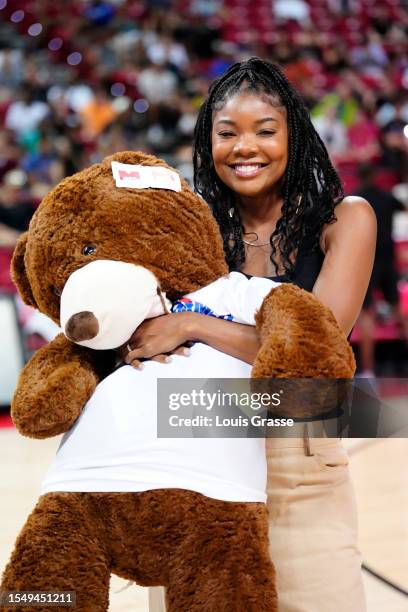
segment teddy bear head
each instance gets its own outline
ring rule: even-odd
[[[163,161],[141,152],[120,152],[62,181],[44,198],[33,217],[28,230],[19,240],[13,257],[12,268],[14,280],[24,300],[60,324],[68,338],[89,347],[101,349],[114,348],[126,341],[145,317],[164,313],[170,301],[205,286],[228,272],[225,261],[222,240],[218,227],[207,204],[189,188],[188,184]]]

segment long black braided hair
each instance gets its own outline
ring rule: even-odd
[[[277,270],[283,267],[285,276],[289,281],[293,274],[297,252],[307,231],[310,248],[315,248],[318,243],[323,226],[336,220],[333,207],[345,197],[341,182],[329,158],[326,148],[311,122],[308,110],[299,94],[276,65],[258,58],[252,58],[247,61],[237,63],[230,67],[223,76],[214,82],[209,90],[208,96],[200,109],[195,129],[193,151],[195,189],[209,204],[218,223],[223,237],[225,254],[230,270],[239,270],[245,260],[242,223],[236,205],[235,194],[219,178],[213,165],[211,137],[213,114],[224,106],[227,99],[238,93],[250,93],[267,96],[269,103],[286,108],[288,131],[288,161],[282,185],[282,214],[270,238],[271,248],[271,260]]]

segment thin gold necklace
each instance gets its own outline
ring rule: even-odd
[[[255,244],[244,239],[242,239],[245,244],[249,246],[256,247],[260,247],[269,245],[270,247],[270,241],[258,244]]]

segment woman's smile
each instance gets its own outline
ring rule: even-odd
[[[249,179],[258,176],[260,172],[266,168],[269,164],[263,164],[251,162],[241,163],[231,164],[230,167],[236,177],[244,179]]]

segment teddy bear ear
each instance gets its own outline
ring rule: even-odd
[[[26,272],[24,260],[28,235],[28,232],[24,232],[21,236],[18,241],[12,257],[11,268],[11,272],[12,278],[23,300],[26,304],[37,308],[37,304],[33,295],[29,281]]]

